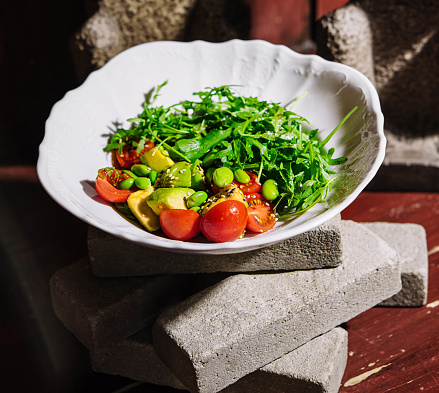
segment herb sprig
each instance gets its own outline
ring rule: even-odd
[[[215,158],[221,166],[226,166],[233,170],[239,169],[250,170],[259,174],[260,180],[273,179],[277,182],[280,194],[275,207],[278,214],[286,216],[301,214],[319,202],[324,201],[336,174],[332,167],[346,162],[346,157],[333,158],[334,148],[325,151],[325,146],[341,126],[358,107],[353,108],[323,142],[318,139],[318,129],[308,131],[304,125],[310,122],[290,109],[284,107],[279,104],[260,100],[253,97],[244,97],[233,91],[234,86],[228,85],[206,89],[202,91],[193,93],[197,100],[187,100],[169,107],[153,105],[157,99],[161,90],[167,84],[167,80],[158,87],[151,103],[144,101],[142,114],[135,118],[127,119],[133,124],[130,129],[119,128],[112,137],[104,150],[109,151],[122,148],[126,143],[136,147],[138,152],[142,152],[146,139],[164,146],[173,158],[194,163],[213,150]]]

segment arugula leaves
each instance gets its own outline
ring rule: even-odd
[[[275,203],[277,213],[284,215],[299,215],[324,199],[337,173],[330,167],[346,162],[346,157],[333,158],[334,150],[325,151],[324,147],[339,128],[358,107],[354,107],[323,142],[317,138],[318,130],[305,131],[303,123],[310,123],[306,119],[276,103],[261,101],[253,97],[242,97],[232,90],[234,86],[228,85],[212,88],[207,88],[203,91],[193,93],[197,100],[187,100],[169,107],[153,106],[161,90],[167,84],[167,80],[158,87],[151,103],[146,100],[143,105],[144,111],[137,117],[128,120],[132,123],[132,129],[119,129],[111,138],[104,150],[121,149],[126,143],[136,147],[138,152],[142,151],[145,141],[149,140],[166,148],[174,159],[187,161],[193,163],[214,150],[214,157],[220,165],[229,167],[233,170],[244,169],[257,172],[262,182],[267,179],[275,179],[281,194]]]

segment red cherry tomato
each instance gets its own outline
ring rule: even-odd
[[[119,149],[116,150],[116,158],[118,162],[122,169],[130,169],[132,165],[141,163],[140,157],[144,152],[149,150],[154,147],[154,143],[146,140],[144,149],[139,153],[137,151],[137,147],[132,146],[127,144],[122,147],[122,152],[119,152]]]
[[[250,176],[250,181],[247,183],[240,183],[235,180],[232,182],[237,185],[245,195],[256,193],[261,189],[261,184],[258,180],[258,176],[255,173],[248,171],[245,172]]]
[[[130,177],[129,175],[120,170],[113,168],[105,168],[98,171],[97,177],[95,181],[95,188],[99,196],[103,199],[109,202],[116,203],[125,202],[128,198],[132,191],[128,190],[121,190],[116,188],[119,183],[124,180]]]
[[[248,216],[247,209],[242,202],[234,200],[225,200],[212,207],[201,217],[200,224],[201,232],[209,239],[217,243],[230,242],[237,240],[245,230]]]
[[[192,210],[178,209],[171,209],[167,210],[161,211],[160,216],[160,225],[164,233],[171,239],[184,241],[192,238],[199,234],[200,230],[200,217],[198,213]]]
[[[252,194],[246,195],[246,198],[249,205],[248,210],[248,216],[247,229],[259,233],[268,231],[272,229],[275,225],[277,221],[277,217],[273,209],[273,205],[269,202],[263,198],[261,194],[256,193]]]

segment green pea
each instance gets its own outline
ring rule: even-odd
[[[158,176],[158,172],[154,170],[151,170],[149,174],[149,178],[152,184],[154,184]]]
[[[127,170],[123,170],[123,173],[127,174],[133,178],[134,178],[134,179],[138,177],[131,171]]]
[[[212,166],[214,166],[213,165],[215,161],[214,156],[216,153],[216,151],[214,150],[210,152],[209,152],[203,159],[202,163],[204,168],[208,168]]]
[[[198,212],[202,209],[201,208],[200,206],[194,206],[189,209],[190,210],[194,210],[192,211]]]
[[[234,177],[237,182],[245,184],[249,182],[250,181],[250,177],[245,171],[241,169],[237,169],[234,173]]]
[[[135,179],[135,185],[140,189],[148,189],[150,186],[151,188],[151,181],[149,178],[145,177],[139,177]]]
[[[152,169],[147,166],[142,164],[136,164],[131,167],[131,170],[135,175],[144,177],[149,175],[149,174],[151,170]]]
[[[131,188],[135,182],[135,179],[133,178],[127,178],[119,183],[118,186],[119,189],[127,190]]]
[[[207,200],[208,196],[208,194],[204,191],[198,191],[189,196],[189,197],[186,201],[186,205],[189,209],[193,207],[200,206]]]
[[[160,144],[159,149],[164,156],[169,157],[169,152],[161,145]]]
[[[233,182],[234,176],[232,170],[226,167],[220,167],[215,170],[213,174],[213,181],[218,187],[223,188],[229,184]]]
[[[213,174],[216,169],[215,167],[209,167],[206,172],[206,179],[209,185],[211,185],[211,179]]]
[[[262,195],[266,200],[271,201],[275,199],[279,196],[279,193],[276,181],[272,179],[268,179],[263,183],[262,188]]]

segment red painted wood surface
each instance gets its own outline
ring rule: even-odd
[[[439,392],[439,235],[439,194],[403,193],[363,193],[342,214],[342,219],[352,219],[359,222],[368,222],[379,221],[420,224],[426,229],[429,254],[429,292],[426,306],[418,308],[385,308],[377,307],[367,311],[348,322],[347,326],[349,334],[349,354],[347,366],[340,390],[341,393],[381,393],[390,392],[401,393],[424,392]]]
[[[309,0],[272,0],[268,1],[264,0],[245,0],[251,9],[251,20],[250,39],[260,39],[265,40],[274,44],[282,44],[291,47],[310,37],[310,13],[311,9]]]
[[[315,53],[316,49],[313,40],[315,21],[319,19],[328,13],[347,4],[349,0],[245,0],[250,9],[251,15],[251,26],[249,34],[249,39],[261,39],[272,43],[285,45],[300,53]]]
[[[315,19],[317,20],[324,16],[324,15],[337,9],[345,5],[350,1],[348,0],[315,0]]]

